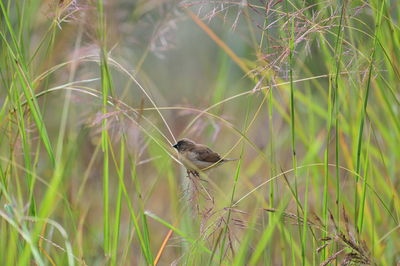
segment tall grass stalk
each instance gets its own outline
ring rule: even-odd
[[[356,173],[357,173],[355,187],[355,199],[354,203],[355,203],[354,209],[355,215],[355,219],[354,223],[357,224],[357,232],[360,232],[360,226],[362,222],[362,217],[359,221],[360,209],[358,205],[358,180],[359,180],[358,176],[361,175],[361,152],[363,140],[362,138],[363,136],[364,126],[367,109],[369,94],[371,83],[372,73],[375,60],[375,56],[378,40],[377,35],[379,31],[382,20],[382,15],[384,10],[385,2],[386,1],[382,1],[380,8],[377,12],[376,17],[376,21],[374,33],[373,45],[369,60],[369,65],[367,82],[365,92],[363,99],[363,103],[359,122],[359,126],[357,142]]]
[[[227,236],[230,232],[228,232],[229,228],[229,225],[231,221],[231,209],[234,203],[234,200],[236,189],[238,182],[240,174],[241,164],[241,159],[239,159],[239,162],[236,168],[236,169],[234,177],[234,181],[231,194],[230,201],[229,205],[230,207],[227,214],[226,223],[222,231],[221,232],[221,237],[222,237],[220,249],[220,263],[222,263],[222,259],[224,256],[225,251],[225,247]],[[244,123],[244,132],[246,132],[248,128],[249,110],[250,104],[252,100],[250,99],[249,99],[247,108],[246,109],[246,117]],[[212,262],[212,261],[214,254],[212,254],[209,261],[209,266]],[[242,155],[244,151],[244,147],[242,145],[241,155]],[[218,241],[215,243],[218,244]],[[260,108],[262,105],[261,103]],[[251,126],[251,121],[250,124]]]
[[[128,0],[104,1],[78,1],[2,0],[0,4],[0,232],[0,265],[91,265],[96,264],[173,265],[339,265],[345,263],[359,264],[396,265],[400,248],[399,147],[400,131],[398,86],[400,79],[400,28],[397,23],[400,9],[396,1],[309,1],[297,0],[275,1],[154,1],[138,4]],[[197,197],[191,198],[178,178],[190,182],[172,145],[183,136],[208,145],[223,157],[240,159],[201,174]]]
[[[293,55],[295,47],[295,27],[294,18],[289,14],[288,1],[285,1],[285,9],[290,31],[288,38],[288,51],[289,49],[288,63],[290,94],[290,115],[291,139],[292,157],[292,161],[294,172],[294,195],[296,202],[300,202],[298,195],[298,184],[296,148],[296,137],[295,112],[295,95],[293,79]],[[298,228],[299,238],[302,239],[302,233],[301,228],[300,221],[298,221]],[[302,261],[305,262],[305,247],[302,243]],[[297,212],[297,216],[300,217],[300,208],[301,204],[296,206]]]
[[[103,162],[103,202],[104,216],[103,220],[104,227],[103,231],[104,243],[104,252],[107,258],[110,254],[111,248],[110,231],[109,200],[109,143],[108,141],[109,137],[108,132],[107,117],[102,120],[102,131],[101,139],[103,155],[104,155]],[[108,65],[108,57],[106,45],[107,39],[106,24],[103,4],[103,0],[98,0],[98,5],[97,3],[99,17],[98,22],[98,32],[100,40],[100,52],[101,50],[100,59],[101,85],[102,89],[103,105],[102,111],[105,116],[108,112],[107,107],[108,96],[112,86],[111,76]]]
[[[117,199],[115,207],[115,217],[113,235],[112,257],[111,259],[112,265],[117,265],[118,247],[120,231],[121,215],[122,203],[123,187],[121,182],[119,182],[117,195]],[[120,142],[120,154],[118,168],[118,172],[119,180],[122,180],[124,176],[125,160],[125,143],[122,139]]]

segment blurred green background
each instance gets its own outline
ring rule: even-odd
[[[397,265],[400,261],[399,187],[400,133],[399,4],[395,1],[305,1],[301,0],[215,1],[108,0],[77,1],[1,0],[0,41],[0,183],[0,260],[2,265],[206,265]],[[224,156],[238,160],[201,175],[201,180],[188,176],[171,145],[185,137],[207,145]]]

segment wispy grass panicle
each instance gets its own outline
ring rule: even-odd
[[[395,0],[350,1],[314,0],[150,1],[2,0],[0,4],[0,229],[0,265],[51,265],[134,264],[165,265],[174,264],[197,265],[397,265],[400,246],[399,143],[400,134],[398,85],[400,78],[399,56],[400,28],[397,22],[400,8]],[[173,145],[181,138],[189,138],[220,152],[221,157],[240,159],[194,177],[187,177]],[[192,193],[185,191],[188,183]]]

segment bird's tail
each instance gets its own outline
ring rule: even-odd
[[[224,162],[235,161],[239,160],[236,158],[225,158],[221,161]]]

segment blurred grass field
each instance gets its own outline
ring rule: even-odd
[[[400,265],[400,30],[399,26],[400,4],[394,0],[349,1],[345,0],[235,0],[231,1],[93,0],[0,0],[0,265],[361,265]],[[208,145],[223,156],[240,159],[201,175],[201,180],[188,179],[172,145],[183,136]]]

